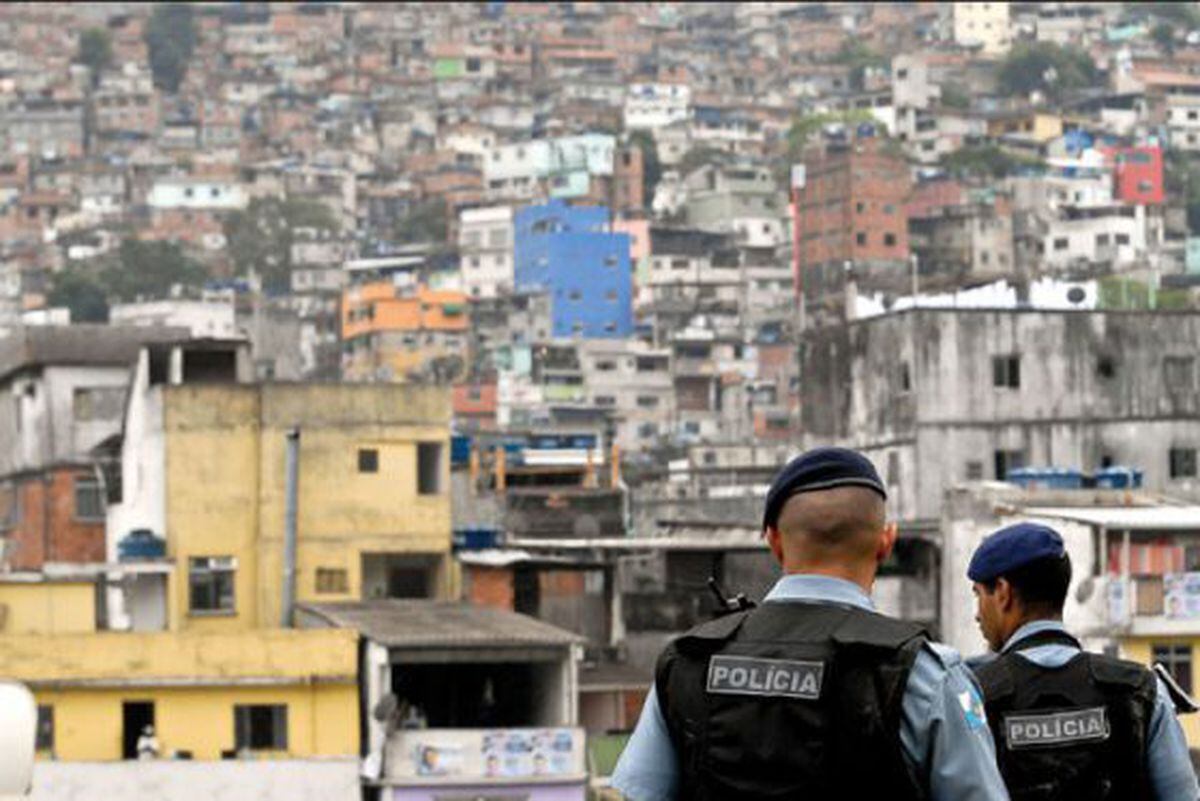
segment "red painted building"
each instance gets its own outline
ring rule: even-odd
[[[1139,205],[1162,205],[1165,199],[1163,157],[1161,148],[1157,146],[1140,146],[1134,147],[1108,149],[1104,151],[1106,156],[1114,171],[1114,195],[1116,199],[1127,203]]]

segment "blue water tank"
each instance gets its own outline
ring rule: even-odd
[[[1143,477],[1143,470],[1125,466],[1113,466],[1096,471],[1095,480],[1097,488],[1114,489],[1138,489],[1142,487]]]
[[[119,561],[123,562],[164,558],[166,554],[166,546],[165,539],[158,537],[150,529],[134,529],[117,543]]]
[[[500,533],[498,529],[484,528],[465,528],[453,530],[453,546],[455,550],[478,550],[489,549],[498,547],[500,539]]]

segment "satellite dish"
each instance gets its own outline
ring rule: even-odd
[[[1067,291],[1067,300],[1073,304],[1077,305],[1083,302],[1087,296],[1085,291],[1082,287],[1074,286]]]

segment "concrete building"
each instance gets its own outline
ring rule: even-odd
[[[1011,46],[1012,38],[1010,19],[1010,4],[1006,2],[956,2],[949,5],[954,43],[969,48],[978,48],[982,54],[993,57],[1007,53]]]
[[[492,298],[511,292],[514,286],[513,252],[514,248],[513,211],[508,205],[482,208],[465,209],[461,212],[458,236],[463,291],[471,298]]]
[[[686,196],[684,207],[688,224],[699,229],[731,235],[738,247],[756,249],[772,249],[784,243],[782,201],[770,170],[763,167],[706,165],[686,176],[683,183]]]
[[[556,338],[626,338],[632,333],[632,288],[629,235],[610,232],[608,209],[601,207],[570,207],[559,199],[545,205],[526,207],[515,214],[514,274],[518,292],[545,291],[551,298],[551,335]]]
[[[130,371],[142,344],[187,335],[185,330],[118,326],[21,327],[0,340],[0,396],[9,400],[0,404],[0,545],[3,565],[12,570],[39,570],[48,562],[104,562],[105,487],[96,450],[119,433]]]
[[[1192,342],[1200,317],[1192,313],[1142,313],[999,308],[987,309],[919,308],[807,331],[804,337],[801,388],[805,443],[842,443],[862,449],[873,459],[891,490],[890,512],[903,521],[936,519],[944,490],[963,480],[1004,479],[1010,469],[1027,466],[1069,467],[1087,472],[1111,465],[1128,465],[1144,470],[1147,489],[1187,496],[1197,491],[1197,374]]]
[[[625,453],[654,446],[668,433],[669,422],[674,416],[674,397],[672,377],[669,369],[670,353],[669,349],[656,349],[644,342],[636,340],[617,341],[589,340],[578,344],[584,384],[592,404],[610,413],[613,427],[612,439]]]
[[[920,289],[927,291],[976,285],[1014,276],[1016,268],[1014,253],[1012,203],[1006,195],[978,192],[961,204],[930,206],[921,210],[920,215],[910,214],[908,221],[909,242],[913,257],[917,262],[917,273]]]
[[[423,801],[452,794],[472,798],[501,792],[536,801],[586,801],[587,777],[583,732],[579,727],[579,673],[582,639],[571,632],[500,607],[412,600],[357,603],[315,603],[300,606],[301,624],[322,633],[356,631],[361,638],[362,716],[365,727],[363,788],[396,801]]]

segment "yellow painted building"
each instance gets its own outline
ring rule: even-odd
[[[69,761],[106,761],[127,758],[146,719],[152,721],[162,757],[185,753],[198,760],[215,760],[236,751],[263,758],[354,757],[358,752],[357,635],[351,630],[326,629],[257,631],[226,634],[136,633],[107,632],[49,636],[13,635],[0,640],[0,675],[21,680],[34,691],[48,739],[42,743],[42,756]]]
[[[91,632],[96,628],[96,591],[93,579],[47,579],[39,574],[0,576],[0,635],[65,634]]]
[[[177,567],[169,594],[170,618],[182,630],[222,631],[280,625],[285,511],[285,468],[287,431],[299,428],[299,458],[296,593],[297,601],[338,601],[409,594],[424,597],[450,597],[455,588],[450,569],[451,528],[449,482],[449,395],[444,389],[393,385],[176,385],[164,393],[166,487],[165,528],[168,554]],[[186,579],[203,560],[214,560],[233,577],[232,598],[200,610],[192,597],[194,582]]]
[[[1121,657],[1149,666],[1153,663],[1152,657],[1155,646],[1175,646],[1187,654],[1187,663],[1191,665],[1191,688],[1199,688],[1193,655],[1200,654],[1200,636],[1157,636],[1153,637],[1130,637],[1121,639]],[[1183,715],[1178,718],[1184,730],[1189,746],[1194,749],[1200,748],[1200,715]]]
[[[161,754],[211,760],[247,755],[269,759],[356,758],[361,750],[357,632],[349,630],[301,630],[284,627],[286,464],[289,431],[299,431],[295,601],[345,601],[392,597],[450,598],[459,590],[452,566],[449,459],[450,395],[447,389],[398,385],[250,384],[246,344],[209,342],[147,347],[139,358],[126,404],[118,492],[108,508],[108,566],[94,565],[76,577],[0,576],[0,675],[27,682],[38,698],[43,757],[64,760],[132,759],[143,727],[153,725]],[[151,532],[154,553],[121,551],[138,530]]]

